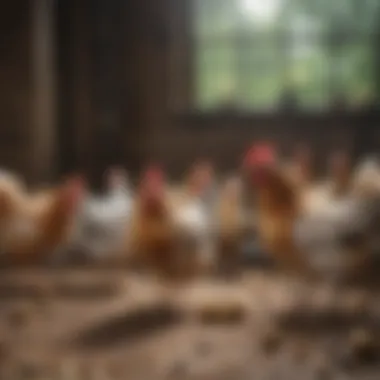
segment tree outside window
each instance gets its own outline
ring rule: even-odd
[[[376,48],[380,17],[380,1],[376,0],[194,0],[192,37],[194,44],[194,53],[193,71],[195,75],[194,105],[196,109],[206,111],[230,106],[255,111],[271,111],[290,104],[298,109],[323,111],[339,103],[353,109],[375,101],[377,92]]]

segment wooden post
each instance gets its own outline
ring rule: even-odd
[[[33,119],[30,133],[31,137],[30,150],[30,164],[31,178],[33,181],[48,181],[54,176],[56,167],[56,159],[55,154],[56,150],[55,131],[55,89],[54,56],[54,46],[53,9],[55,1],[51,0],[33,0],[32,25],[32,73],[34,101],[32,105],[32,111]]]
[[[92,79],[91,100],[93,116],[92,148],[93,170],[92,176],[95,185],[102,186],[102,173],[109,165],[122,163],[123,154],[123,127],[121,123],[123,78],[121,68],[124,38],[123,33],[123,28],[125,1],[117,0],[107,2],[100,0],[93,0],[91,10],[92,39],[91,46]]]

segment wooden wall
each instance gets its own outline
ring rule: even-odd
[[[11,169],[23,175],[27,182],[42,181],[48,180],[54,175],[55,131],[54,69],[52,48],[54,43],[52,36],[50,10],[52,2],[48,0],[17,0],[10,2],[4,2],[0,7],[0,34],[1,38],[0,61],[0,80],[1,84],[0,99],[0,166]]]
[[[205,157],[215,160],[222,170],[236,167],[241,154],[254,139],[273,139],[286,151],[296,142],[302,140],[310,142],[321,159],[332,149],[342,147],[356,150],[377,149],[380,133],[372,132],[379,119],[376,113],[361,112],[354,117],[347,117],[337,114],[322,117],[285,115],[257,116],[231,114],[208,116],[191,113],[183,107],[184,92],[190,93],[182,77],[189,74],[189,49],[178,28],[186,11],[186,0],[114,0],[111,6],[100,0],[74,0],[56,1],[57,7],[49,10],[51,19],[46,28],[52,28],[54,38],[44,40],[36,31],[36,4],[46,4],[47,0],[16,0],[0,8],[1,47],[0,54],[0,79],[3,87],[0,93],[0,164],[21,171],[33,180],[50,178],[80,168],[99,183],[103,169],[109,164],[121,163],[136,172],[151,160],[162,162],[173,174],[180,174],[190,162],[198,157]],[[45,47],[43,65],[50,63],[51,75],[55,72],[55,80],[41,82],[41,70],[37,70],[36,46]],[[48,49],[53,43],[55,53],[53,58]],[[35,43],[39,36],[42,46]]]
[[[58,112],[59,116],[59,163],[60,172],[65,173],[78,169],[84,171],[96,186],[101,184],[102,173],[107,166],[113,164],[124,164],[133,171],[138,169],[142,150],[140,142],[143,128],[140,117],[141,104],[139,66],[139,46],[137,42],[136,2],[132,1],[116,0],[105,2],[101,0],[69,0],[61,2],[57,10],[57,59],[59,86]]]
[[[19,0],[4,2],[0,7],[0,81],[1,85],[0,98],[0,166],[5,166],[17,171],[26,173],[29,167],[31,128],[30,124],[32,112],[31,103],[33,94],[31,65],[32,61],[29,46],[29,32],[31,28],[31,7],[29,1]]]

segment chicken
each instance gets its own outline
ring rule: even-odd
[[[243,240],[246,234],[247,229],[246,220],[244,213],[242,200],[242,183],[240,178],[230,177],[225,183],[221,190],[218,202],[216,215],[218,235],[218,254],[221,268],[223,272],[227,272],[236,271],[240,262]]]
[[[370,260],[372,250],[371,245],[372,238],[370,233],[371,221],[372,216],[368,204],[363,199],[347,196],[348,197],[335,199],[309,214],[305,214],[298,219],[294,231],[294,236],[298,246],[307,256],[310,262],[319,272],[329,276],[332,279],[339,279],[355,275],[366,270]]]
[[[372,240],[373,253],[377,259],[380,257],[380,163],[376,157],[367,157],[355,168],[352,181],[353,193],[356,196],[366,200],[372,216],[371,232],[376,238]]]
[[[10,190],[17,191],[23,191],[25,190],[25,186],[22,180],[17,176],[15,174],[5,170],[0,170],[0,187],[3,188],[7,188],[10,192]]]
[[[329,164],[331,181],[331,190],[336,197],[344,196],[352,190],[352,176],[351,178],[352,168],[350,158],[347,153],[340,151],[342,152],[335,152],[330,158]]]
[[[202,161],[194,166],[193,171],[193,185],[196,193],[198,191],[205,208],[211,214],[209,215],[213,214],[217,197],[218,191],[218,187],[215,176],[215,170],[213,166],[210,162],[206,161]]]
[[[263,264],[268,265],[271,261],[267,254],[258,237],[258,219],[257,196],[257,192],[252,187],[252,167],[255,166],[255,153],[257,145],[253,144],[245,155],[243,161],[241,168],[242,194],[243,222],[245,231],[242,246],[242,256],[245,263],[254,266]]]
[[[253,163],[251,161],[254,156],[254,152],[256,148],[256,144],[253,144],[248,151],[245,156],[241,168],[241,175],[243,186],[242,190],[243,202],[244,206],[247,210],[247,220],[249,220],[251,215],[253,214],[256,207],[256,197],[254,192],[252,192],[251,180],[251,172]],[[252,219],[255,220],[254,216]]]
[[[329,207],[329,205],[341,199],[345,199],[352,195],[353,187],[351,172],[351,163],[348,155],[343,152],[334,152],[330,157],[328,163],[328,176],[327,180],[308,188],[306,192],[303,193],[302,203],[306,213],[308,213]]]
[[[368,157],[360,162],[353,172],[353,178],[352,180],[355,193],[365,196],[378,197],[380,193],[380,164],[379,160],[375,157]]]
[[[133,200],[133,194],[124,171],[118,168],[114,168],[106,173],[107,193],[103,196],[95,196],[91,194],[87,194],[77,216],[76,224],[67,251],[64,251],[60,261],[67,259],[70,261],[83,260],[86,262],[103,264],[113,264],[122,261],[125,253],[124,244],[124,238],[125,232],[131,219]]]
[[[310,149],[307,145],[302,144],[297,147],[293,156],[290,162],[284,168],[285,172],[294,183],[297,186],[302,190],[311,186],[314,179],[312,167],[313,160],[312,153]]]
[[[73,224],[73,219],[84,193],[84,182],[79,178],[71,178],[62,185],[55,189],[44,193],[30,194],[25,193],[17,198],[12,197],[8,197],[7,201],[10,208],[7,219],[6,225],[2,228],[0,237],[2,257],[6,263],[12,263],[21,265],[26,264],[33,264],[40,263],[48,259],[59,246],[65,244]]]
[[[242,184],[242,205],[244,214],[243,217],[246,230],[250,232],[255,232],[257,229],[257,201],[256,192],[252,190],[252,172],[251,174],[253,164],[251,160],[254,155],[253,153],[256,148],[255,144],[250,147],[250,148],[244,157],[243,162],[241,166],[240,176]]]
[[[206,161],[201,161],[196,163],[192,166],[183,183],[173,192],[175,195],[175,203],[179,204],[184,201],[187,202],[188,198],[193,199],[195,196],[200,199],[209,212],[212,213],[214,209],[217,196],[218,190],[215,178],[215,172],[211,163]]]
[[[292,270],[304,271],[308,269],[306,259],[297,246],[293,236],[293,230],[301,209],[300,202],[294,183],[282,172],[276,163],[276,158],[271,148],[265,145],[259,145],[249,151],[246,160],[250,162],[250,168],[251,180],[255,186],[256,190],[257,204],[257,227],[261,245],[269,254],[273,255],[275,261]]]
[[[25,191],[25,187],[21,180],[13,174],[3,170],[1,170],[0,173],[0,230],[6,227],[9,218],[13,211],[14,205],[18,204],[21,200]]]
[[[302,144],[297,147],[291,160],[284,166],[282,170],[295,191],[297,191],[297,196],[300,202],[307,205],[317,197],[320,193],[320,187],[316,184],[312,167],[313,161],[311,150],[307,145]]]
[[[172,213],[176,228],[176,242],[179,256],[188,262],[188,266],[193,268],[194,271],[211,270],[215,259],[215,224],[214,219],[216,196],[214,192],[214,172],[212,166],[207,163],[202,163],[194,166],[187,179],[183,193],[183,200],[172,208]]]
[[[244,225],[244,217],[242,207],[242,184],[239,178],[231,177],[226,180],[224,185],[221,189],[218,205],[218,212],[217,217],[219,221],[219,228],[222,233],[227,236],[238,236]]]
[[[364,270],[367,266],[370,253],[370,242],[371,238],[368,234],[371,218],[367,203],[362,199],[350,196],[331,198],[329,202],[321,203],[318,208],[305,208],[289,180],[275,164],[273,154],[268,148],[259,147],[255,154],[256,166],[252,172],[253,179],[258,189],[259,203],[259,233],[263,243],[276,260],[290,268],[315,274],[330,275],[335,278],[353,275]],[[341,184],[345,183],[342,172]]]
[[[175,243],[175,226],[171,211],[167,188],[163,171],[158,167],[150,167],[144,174],[137,192],[132,213],[131,223],[126,232],[125,241],[125,245],[132,254],[133,263],[142,264],[164,278],[171,278],[177,275],[178,271],[178,258],[176,254]]]

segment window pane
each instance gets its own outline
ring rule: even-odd
[[[283,0],[267,0],[263,1],[245,0],[238,0],[238,7],[240,11],[241,20],[240,27],[246,31],[257,32],[268,32],[281,31],[284,25],[282,24],[284,6],[286,2]]]
[[[293,25],[301,19],[310,20],[312,26],[328,30],[330,32],[339,31],[364,32],[362,33],[372,32],[376,28],[380,10],[380,2],[376,0],[284,0],[285,24]]]
[[[204,44],[198,51],[197,55],[196,68],[197,74],[196,76],[197,80],[195,92],[196,94],[196,106],[203,108],[211,108],[216,107],[227,100],[234,97],[236,89],[236,72],[234,64],[235,54],[234,48],[231,44],[221,45],[211,45]]]
[[[326,32],[328,24],[326,17],[327,13],[326,11],[330,0],[285,0],[283,6],[284,8],[282,22],[286,30],[296,34],[302,34],[305,36],[320,35]]]
[[[239,24],[239,12],[237,0],[194,0],[194,30],[196,37],[200,38],[205,37],[227,36],[236,31]]]
[[[380,13],[380,0],[365,0],[362,2],[356,0],[356,8],[354,9],[356,18],[354,18],[357,22],[360,28],[371,33],[380,31],[379,25]]]
[[[338,94],[347,98],[347,102],[352,105],[360,104],[375,94],[374,46],[366,42],[376,31],[380,14],[380,0],[193,0],[195,5],[194,30],[196,34],[195,63],[196,77],[195,90],[195,102],[198,107],[209,108],[220,106],[231,100],[240,106],[258,110],[271,109],[277,106],[285,90],[293,90],[300,108],[320,109],[329,107],[334,96]]]
[[[332,33],[337,30],[348,31],[356,33],[372,33],[376,28],[378,24],[380,6],[380,2],[377,0],[339,0],[337,1],[332,1],[326,4],[326,13],[325,17],[328,22],[330,31]]]
[[[293,88],[297,97],[297,103],[301,108],[320,109],[328,105],[331,99],[331,94],[329,90],[329,58],[328,53],[322,45],[315,43],[295,43],[292,48],[289,63],[289,72],[288,70],[290,88]]]
[[[248,46],[242,47],[240,52],[239,83],[239,102],[241,106],[253,109],[268,110],[276,108],[280,100],[283,89],[283,82],[284,64],[279,43],[275,38],[267,36],[266,39],[256,39]]]
[[[333,66],[333,73],[337,91],[345,98],[349,105],[354,106],[360,105],[375,96],[376,91],[375,84],[376,72],[374,62],[374,50],[369,42],[363,41],[356,43],[348,44],[340,48],[332,58]]]

